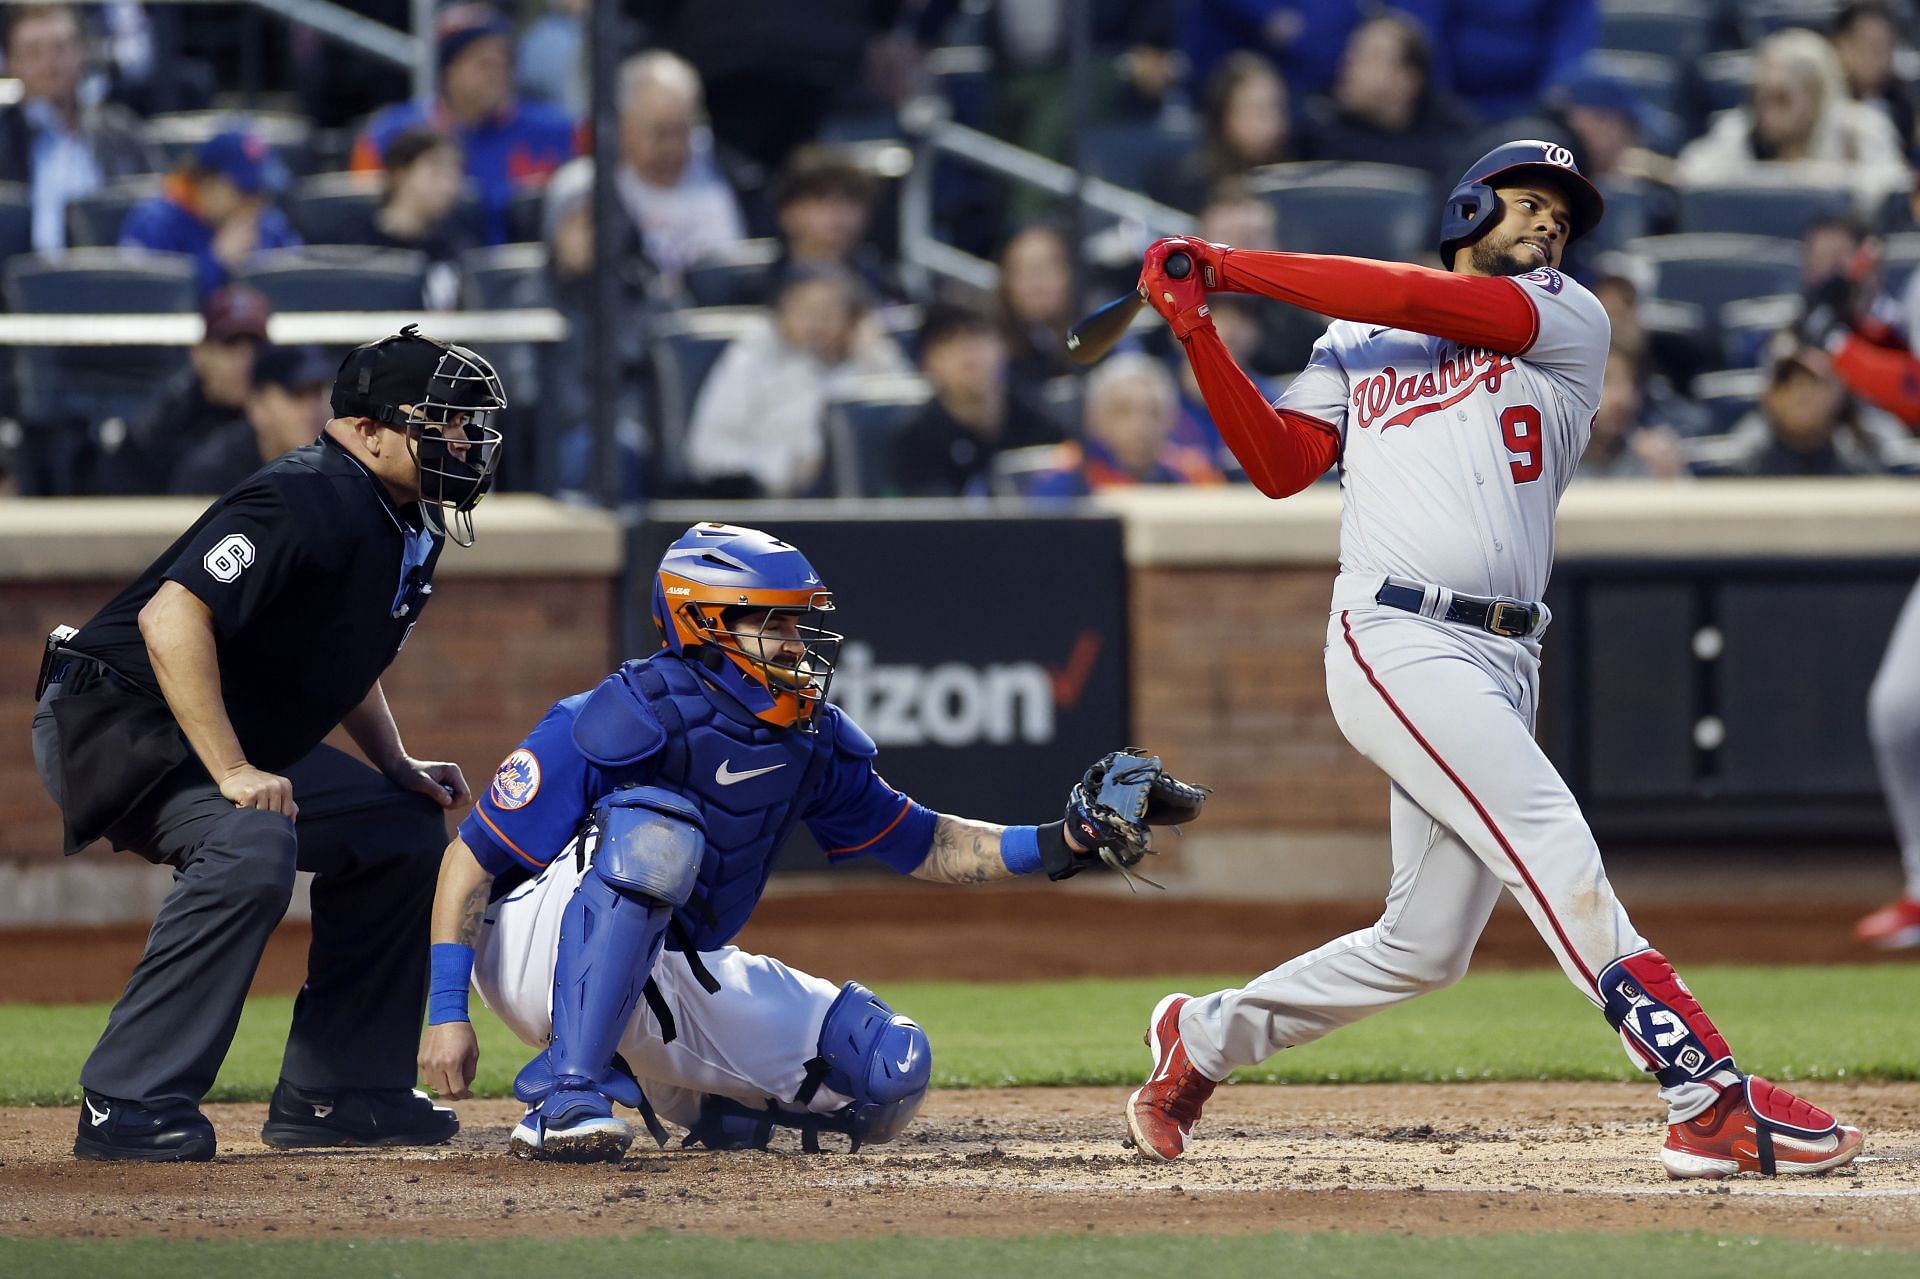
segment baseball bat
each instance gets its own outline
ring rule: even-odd
[[[1137,290],[1100,306],[1074,325],[1067,335],[1066,344],[1069,358],[1077,364],[1089,365],[1104,357],[1118,342],[1148,299],[1143,291]],[[1185,279],[1192,269],[1191,257],[1186,253],[1176,252],[1166,255],[1165,274],[1174,279]]]

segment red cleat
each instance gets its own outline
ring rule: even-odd
[[[1204,1104],[1217,1084],[1200,1073],[1188,1058],[1179,1033],[1179,1014],[1190,996],[1180,992],[1166,996],[1155,1006],[1145,1040],[1155,1061],[1147,1082],[1130,1096],[1127,1105],[1127,1124],[1134,1146],[1142,1157],[1155,1161],[1171,1161],[1181,1156]]]
[[[1719,1178],[1743,1172],[1758,1172],[1767,1176],[1820,1173],[1851,1163],[1865,1144],[1860,1129],[1839,1124],[1830,1113],[1757,1076],[1748,1076],[1743,1084],[1726,1089],[1711,1108],[1685,1123],[1671,1125],[1660,1156],[1670,1178]]]
[[[1912,897],[1903,896],[1861,919],[1854,927],[1853,934],[1856,940],[1884,949],[1920,948],[1920,901]]]

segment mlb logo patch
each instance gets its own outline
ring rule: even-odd
[[[1519,278],[1541,285],[1549,294],[1558,295],[1564,287],[1564,279],[1558,271],[1550,268],[1543,268],[1526,274]]]
[[[510,811],[521,808],[532,801],[538,793],[541,777],[538,760],[530,750],[520,748],[511,753],[500,765],[491,788],[490,798],[497,808]]]

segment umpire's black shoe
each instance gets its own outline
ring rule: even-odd
[[[81,1159],[148,1162],[207,1161],[213,1158],[216,1142],[213,1126],[205,1116],[192,1107],[155,1110],[86,1090],[72,1153]]]
[[[261,1136],[266,1145],[277,1148],[352,1146],[420,1146],[442,1144],[459,1131],[457,1115],[451,1108],[437,1105],[424,1093],[409,1089],[307,1089],[282,1080],[277,1084]]]

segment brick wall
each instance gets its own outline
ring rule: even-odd
[[[1375,831],[1385,829],[1388,809],[1385,777],[1351,748],[1335,724],[1327,703],[1322,660],[1331,573],[1329,565],[1304,566],[1137,568],[1131,574],[1133,717],[1136,736],[1182,773],[1215,787],[1207,810],[1206,831]]]
[[[407,746],[417,756],[456,760],[474,786],[483,786],[500,759],[558,697],[589,687],[612,668],[615,586],[610,578],[460,578],[445,581],[409,642],[383,680]],[[116,593],[117,583],[0,581],[0,863],[56,861],[60,852],[60,818],[34,772],[29,739],[34,679],[45,634],[57,622],[81,623]]]

